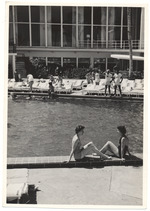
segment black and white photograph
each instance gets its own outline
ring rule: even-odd
[[[5,77],[6,99],[6,131],[5,136],[6,152],[4,156],[6,160],[5,167],[6,171],[4,188],[6,188],[3,203],[5,207],[19,206],[24,207],[59,208],[130,208],[139,209],[146,208],[147,198],[147,174],[146,170],[147,162],[147,138],[145,134],[146,123],[145,104],[147,76],[147,54],[146,39],[147,31],[146,26],[147,8],[146,4],[113,4],[109,3],[86,4],[42,3],[11,2],[6,2],[6,47]]]

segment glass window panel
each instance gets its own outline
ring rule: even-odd
[[[17,17],[16,21],[19,22],[29,22],[29,10],[28,6],[19,6],[15,7],[17,8]]]
[[[105,71],[106,67],[106,59],[104,58],[94,58],[94,68],[99,68],[103,73]]]
[[[60,23],[61,22],[60,7],[58,6],[51,6],[53,7],[48,6],[47,9],[47,22],[50,23]]]
[[[49,25],[48,28],[48,46],[60,46],[61,44],[61,29],[60,25],[51,25],[53,26]],[[51,39],[52,37],[52,41]]]
[[[76,8],[74,7],[63,7],[63,23],[69,23],[67,24],[72,23],[76,23]]]
[[[18,42],[18,46],[29,46],[29,24],[17,24],[16,26],[16,30],[18,33],[16,35]]]
[[[108,27],[108,40],[120,40],[121,34],[121,27]]]
[[[90,58],[79,58],[78,61],[78,67],[81,68],[89,68],[90,66]]]
[[[131,20],[132,30],[131,28],[132,32],[132,39],[135,40],[139,40],[140,38],[140,32],[141,18],[141,8],[132,8],[131,15]]]
[[[127,8],[123,8],[123,25],[127,25]]]
[[[123,35],[122,39],[124,40],[128,40],[128,28],[127,27],[123,27]]]
[[[93,24],[106,25],[106,8],[104,7],[94,7],[93,10]]]
[[[94,26],[93,29],[93,47],[96,48],[105,48],[106,46],[106,27],[104,26]]]
[[[13,22],[12,7],[13,6],[9,6],[9,22]]]
[[[79,7],[78,10],[78,18],[79,24],[91,24],[91,7]]]
[[[31,22],[44,23],[45,21],[45,7],[43,6],[31,6]]]
[[[11,22],[9,25],[9,43],[11,46],[14,42],[13,31],[13,24]]]
[[[78,37],[80,45],[80,47],[84,47],[89,48],[90,47],[91,39],[91,27],[90,26],[86,26],[82,25],[78,27]]]
[[[76,28],[75,26],[65,25],[63,27],[63,46],[66,47],[75,47],[76,43]]]
[[[68,67],[75,68],[76,66],[76,58],[63,58],[63,67],[67,68]]]
[[[61,64],[61,58],[57,57],[48,57],[48,62],[51,63]]]
[[[121,25],[121,8],[119,7],[112,7],[108,8],[108,25]]]
[[[31,25],[32,35],[32,46],[45,46],[45,25],[43,24],[33,24]]]
[[[78,29],[80,30],[78,30],[79,34],[78,38],[80,39],[78,40],[91,40],[91,27],[90,26],[86,26],[82,25],[81,27],[80,25]]]
[[[91,24],[91,7],[84,7],[84,24]]]

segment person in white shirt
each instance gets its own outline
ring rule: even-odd
[[[112,80],[112,73],[111,75],[109,68],[107,71],[106,69],[105,76],[105,95],[107,95],[106,91],[107,93],[107,87],[108,89],[109,95],[111,95],[110,88]]]
[[[98,71],[95,73],[95,84],[98,85],[99,85],[100,81],[100,75]]]
[[[116,94],[117,86],[119,88],[120,96],[122,96],[121,87],[121,83],[123,79],[121,72],[120,74],[118,69],[117,71],[116,69],[116,73],[114,75],[114,84],[115,82],[114,91],[114,96],[116,96]]]
[[[32,87],[34,82],[33,75],[32,74],[28,74],[27,77],[27,82],[29,85],[31,93],[32,91]]]

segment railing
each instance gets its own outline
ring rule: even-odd
[[[106,41],[100,40],[95,40],[92,42],[89,40],[82,40],[78,41],[78,45],[76,46],[75,47],[75,43],[70,42],[64,43],[63,47],[60,46],[60,43],[54,44],[50,46],[47,47],[50,48],[81,48],[79,49],[83,48],[92,49],[90,48],[97,49],[129,49],[129,45],[128,40],[119,41],[115,40]],[[132,49],[144,49],[144,41],[142,42],[139,40],[133,40],[131,41],[132,47]],[[14,46],[9,43],[10,51],[14,51]],[[30,48],[35,47],[43,47],[44,49],[44,46],[43,46],[37,45],[39,46],[33,46]],[[20,47],[30,47],[28,46],[17,46]]]
[[[79,48],[92,48],[96,49],[94,48],[101,49],[129,49],[129,47],[128,40],[125,40],[121,42],[121,41],[114,40],[108,41],[97,40],[92,43],[90,41],[84,40],[83,41],[79,41]],[[144,49],[144,42],[140,42],[140,40],[132,40],[132,48],[135,49]]]

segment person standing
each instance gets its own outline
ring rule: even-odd
[[[110,86],[111,86],[112,78],[112,74],[111,74],[109,69],[107,69],[105,73],[105,95],[107,95],[107,87],[108,89],[109,95],[111,95]]]
[[[32,87],[34,82],[33,75],[32,74],[28,74],[27,77],[27,82],[29,85],[31,93],[32,91]]]
[[[48,93],[49,99],[54,99],[54,85],[53,87],[52,82],[49,82],[49,86]]]
[[[99,85],[100,81],[100,75],[98,71],[95,73],[95,84],[98,85]]]
[[[115,82],[114,91],[114,96],[116,96],[116,94],[117,86],[119,88],[120,96],[122,96],[121,87],[121,85],[123,78],[121,73],[119,73],[119,69],[118,71],[117,69],[114,75],[114,84]]]

